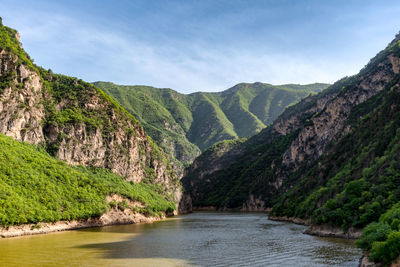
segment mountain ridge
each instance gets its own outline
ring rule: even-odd
[[[0,133],[12,138],[12,143],[2,137],[2,149],[7,150],[3,145],[10,144],[8,149],[21,148],[17,151],[30,151],[40,158],[51,158],[50,155],[58,160],[44,160],[34,165],[35,159],[30,159],[28,154],[14,155],[2,154],[5,164],[10,157],[21,156],[15,160],[9,161],[11,165],[0,166],[10,174],[1,176],[0,199],[2,212],[18,213],[18,207],[31,205],[35,208],[21,211],[21,218],[11,222],[12,224],[25,223],[33,223],[52,220],[43,214],[53,214],[64,210],[68,211],[71,205],[75,207],[72,212],[72,219],[86,219],[91,216],[95,217],[113,207],[106,203],[103,193],[122,193],[125,197],[142,201],[144,210],[160,216],[159,212],[171,212],[178,209],[178,205],[181,195],[181,185],[168,156],[150,138],[136,119],[100,89],[80,79],[58,74],[35,65],[20,43],[18,31],[0,24]],[[48,192],[46,185],[50,187],[48,194],[58,195],[59,203],[55,204],[47,201],[40,201],[44,196],[25,198],[28,190]],[[83,169],[75,169],[71,166],[84,166],[97,169],[108,169],[103,179],[97,179],[96,173],[89,174]],[[103,190],[107,179],[114,179],[123,185],[115,192],[107,192]],[[49,177],[56,165],[65,166],[66,172]],[[92,182],[87,180],[78,181],[73,177],[68,176],[75,172],[78,177],[96,176]],[[12,190],[6,190],[24,180],[23,187],[17,187],[12,199],[8,197]],[[138,183],[144,183],[142,192],[131,194],[124,190],[139,188]],[[62,191],[53,185],[58,183],[64,183],[71,186]],[[161,201],[159,206],[149,201],[143,201],[145,196]],[[35,145],[41,151],[33,152],[30,146],[25,146],[22,141]],[[95,190],[102,192],[99,196],[87,195]],[[70,200],[71,188],[75,198]],[[26,176],[32,175],[31,184]],[[0,224],[3,224],[4,214],[2,214]],[[26,203],[17,201],[26,198]],[[89,205],[90,197],[95,201]],[[86,208],[93,211],[85,213]]]
[[[398,222],[400,197],[398,193],[398,144],[399,140],[398,129],[400,82],[400,41],[398,36],[383,50],[379,53],[356,75],[342,79],[317,95],[311,96],[288,108],[268,127],[246,141],[233,144],[217,144],[202,153],[186,171],[182,180],[185,189],[195,206],[212,206],[222,209],[236,209],[252,211],[272,210],[272,215],[310,220],[315,225],[325,225],[341,228],[343,233],[353,228],[366,228],[358,243],[361,247],[371,252],[371,260],[388,264],[400,254],[400,235]]]
[[[171,151],[171,155],[186,164],[190,163],[200,152],[216,142],[227,139],[235,139],[250,136],[258,132],[283,111],[283,109],[304,97],[326,88],[327,84],[318,83],[307,85],[298,85],[292,84],[275,86],[263,83],[240,83],[222,92],[196,92],[188,94],[182,94],[174,90],[166,88],[156,88],[148,86],[127,86],[118,85],[108,82],[93,82],[110,95],[139,120],[153,139],[166,151]]]

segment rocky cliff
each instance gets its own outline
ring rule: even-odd
[[[108,82],[95,82],[94,84],[103,90],[121,104],[129,112],[137,118],[154,141],[168,153],[184,165],[188,165],[205,149],[219,141],[247,137],[255,134],[272,122],[287,106],[297,102],[302,98],[320,91],[330,85],[320,84],[297,85],[291,84],[277,86],[264,83],[241,83],[225,91],[212,93],[198,92],[186,95],[170,89],[145,86],[126,86],[118,85]]]
[[[399,189],[400,157],[399,151],[400,137],[400,75],[399,71],[400,53],[400,34],[395,39],[363,68],[357,75],[342,79],[318,95],[303,99],[300,103],[289,108],[269,127],[245,142],[236,144],[227,149],[223,146],[205,151],[187,170],[183,182],[185,188],[192,198],[194,207],[206,207],[213,206],[221,209],[232,208],[247,210],[272,208],[271,214],[280,218],[294,218],[312,223],[309,233],[317,233],[327,235],[350,236],[364,228],[357,245],[370,253],[369,260],[388,266],[400,253],[400,193]]]
[[[228,149],[224,146],[211,148],[203,153],[186,171],[183,181],[193,200],[194,205],[216,206],[234,208],[241,208],[248,205],[256,205],[252,200],[264,201],[266,206],[272,205],[271,198],[275,193],[279,191],[285,181],[294,173],[302,173],[326,152],[329,147],[351,131],[353,124],[370,111],[354,112],[355,108],[380,92],[392,84],[399,72],[399,58],[398,48],[399,35],[387,46],[387,48],[374,57],[360,73],[352,77],[344,78],[317,95],[307,97],[297,104],[289,108],[280,116],[276,119],[272,125],[247,141],[232,146]]]
[[[0,132],[15,139],[43,146],[49,153],[70,164],[107,168],[131,181],[138,182],[142,181],[161,185],[169,194],[174,194],[178,203],[180,196],[180,184],[168,158],[146,134],[138,121],[98,88],[79,79],[56,74],[34,65],[28,55],[23,49],[16,31],[2,25],[0,29],[1,36],[0,49]]]

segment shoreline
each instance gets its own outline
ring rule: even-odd
[[[162,213],[161,217],[146,216],[142,213],[136,212],[136,208],[144,208],[143,204],[137,201],[133,201],[120,195],[115,194],[106,196],[106,202],[110,204],[113,200],[116,203],[120,203],[125,201],[128,206],[127,208],[119,208],[116,206],[111,208],[99,217],[93,217],[86,219],[68,221],[64,220],[53,222],[41,222],[34,224],[23,224],[6,227],[0,226],[0,238],[7,238],[31,235],[46,234],[56,232],[81,229],[117,225],[122,225],[144,223],[151,223],[163,220],[168,217],[177,215],[176,211],[170,214]]]
[[[144,208],[143,204],[137,201],[133,201],[120,195],[114,194],[112,195],[106,196],[106,202],[110,204],[113,200],[116,203],[120,203],[125,201],[128,206],[129,207],[121,209],[116,206],[111,208],[99,217],[93,217],[86,219],[68,221],[64,220],[53,222],[41,222],[34,224],[23,224],[6,227],[0,226],[0,238],[7,238],[31,235],[46,234],[56,232],[81,229],[98,227],[116,225],[147,223],[151,223],[162,220],[170,216],[176,215],[176,212],[169,214],[162,213],[161,217],[153,217],[151,216],[147,217],[143,214],[136,212],[136,208]]]
[[[310,220],[301,219],[301,218],[282,216],[275,216],[269,215],[270,209],[267,208],[258,212],[265,212],[269,219],[273,221],[278,221],[294,223],[295,224],[307,226],[307,229],[302,233],[305,234],[312,235],[320,237],[329,237],[347,239],[358,239],[362,233],[362,229],[351,228],[345,233],[342,228],[337,227],[333,227],[329,225],[313,225]],[[192,212],[201,211],[223,211],[250,212],[255,212],[250,210],[237,209],[217,208],[214,206],[207,206],[205,207],[193,207]],[[374,263],[369,261],[368,258],[369,254],[364,251],[359,260],[359,267],[374,267],[379,266]],[[396,261],[398,265],[391,265],[391,267],[400,266],[400,258]]]
[[[362,229],[357,229],[352,227],[345,233],[342,228],[336,227],[331,226],[326,224],[318,225],[313,225],[310,220],[307,220],[294,217],[278,216],[268,216],[269,219],[275,221],[283,221],[308,226],[304,233],[305,234],[313,235],[321,237],[331,237],[349,239],[358,239],[362,233]]]
[[[160,217],[147,217],[140,213],[134,212],[130,209],[120,210],[117,208],[113,208],[97,218],[91,218],[84,220],[61,221],[48,223],[49,222],[43,222],[35,224],[27,224],[5,227],[0,227],[0,238],[6,238],[19,237],[33,235],[46,234],[58,232],[91,228],[116,225],[139,224],[146,224],[164,220],[168,217],[173,216],[164,214]],[[349,239],[357,239],[361,233],[360,229],[355,230],[350,229],[348,232],[344,233],[342,229],[333,227],[326,225],[319,226],[311,224],[309,220],[300,219],[300,218],[281,216],[269,216],[268,211],[257,211],[260,212],[265,212],[269,219],[273,221],[281,221],[308,226],[308,228],[302,233],[322,237],[331,237]],[[248,211],[228,209],[217,209],[214,207],[205,207],[199,208],[197,207],[190,212],[203,211],[233,211],[246,213],[255,211]],[[368,260],[368,254],[364,253],[363,254],[359,262],[359,266],[364,267],[371,267],[378,266]]]
[[[284,221],[307,226],[307,229],[302,233],[305,234],[312,235],[320,237],[329,237],[347,239],[358,239],[362,233],[362,229],[350,228],[346,233],[340,228],[327,225],[312,225],[310,220],[306,220],[294,217],[280,216],[269,216],[268,214],[268,219],[275,221]],[[359,267],[374,267],[379,266],[374,263],[369,261],[368,256],[369,258],[369,254],[364,251],[359,261]]]
[[[107,218],[109,215],[109,211],[98,218],[90,218],[86,220],[61,221],[55,222],[43,222],[35,224],[25,224],[13,226],[5,227],[0,227],[0,238],[8,238],[32,235],[46,234],[56,232],[82,229],[115,225],[120,225],[144,223],[152,223],[156,221],[160,221],[166,218],[165,214],[161,217],[147,217],[142,214],[138,213],[133,216],[128,216],[115,219],[111,219]]]
[[[200,207],[194,206],[196,207],[192,207],[191,211],[186,212],[186,213],[195,212],[208,211],[227,212],[240,212],[247,213],[252,212],[261,213],[265,213],[267,214],[272,210],[268,208],[223,208],[218,208],[214,206],[204,206]]]
[[[348,239],[358,239],[362,233],[362,229],[359,229],[351,227],[348,231],[344,232],[342,228],[336,227],[331,226],[326,224],[318,225],[313,225],[310,220],[303,219],[295,217],[279,216],[273,216],[268,214],[271,210],[270,208],[256,209],[255,210],[251,209],[235,208],[237,209],[229,208],[218,208],[214,206],[204,206],[202,207],[193,207],[191,212],[214,211],[227,212],[245,212],[243,213],[252,212],[257,212],[266,213],[269,219],[273,221],[281,221],[295,223],[295,224],[308,226],[304,233],[305,234],[313,235],[321,237],[332,237]]]

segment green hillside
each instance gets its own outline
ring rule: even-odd
[[[328,84],[292,85],[273,86],[269,84],[257,83],[251,84],[241,83],[223,92],[215,93],[207,93],[201,92],[185,95],[170,89],[161,89],[144,86],[122,86],[107,82],[95,82],[94,84],[110,95],[128,111],[138,119],[152,138],[166,151],[185,164],[190,162],[203,150],[221,140],[249,137],[259,132],[268,125],[288,106],[311,94],[313,94],[326,88]]]
[[[347,231],[351,229],[366,229],[357,244],[371,253],[370,257],[373,261],[388,264],[400,254],[400,124],[400,75],[398,65],[400,61],[400,34],[387,48],[376,55],[358,75],[342,79],[322,92],[286,109],[271,126],[244,142],[227,144],[219,143],[203,152],[188,169],[186,176],[182,179],[185,189],[191,196],[195,207],[208,206],[239,209],[256,205],[263,209],[272,208],[272,215],[306,219],[317,225],[327,225]],[[250,203],[253,199],[258,199],[257,203]]]
[[[0,225],[4,226],[42,222],[52,222],[63,220],[85,219],[102,215],[109,207],[106,201],[106,195],[118,194],[143,203],[145,207],[137,212],[155,215],[162,211],[172,212],[178,199],[172,199],[175,193],[179,194],[182,187],[168,157],[147,135],[138,121],[102,90],[77,78],[56,74],[35,65],[20,43],[17,31],[0,24],[0,162]]]
[[[155,185],[127,182],[123,177],[116,175],[105,169],[88,168],[83,166],[71,167],[64,162],[53,158],[42,149],[30,144],[15,141],[8,137],[0,134],[0,226],[7,226],[27,223],[54,222],[61,220],[74,220],[100,216],[111,207],[106,203],[106,195],[119,194],[132,200],[144,203],[145,208],[139,212],[153,214],[160,211],[175,210],[175,205],[171,197],[159,194],[160,188]]]

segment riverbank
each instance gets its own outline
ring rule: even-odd
[[[138,208],[142,208],[144,207],[142,203],[130,200],[119,195],[106,196],[107,203],[113,202],[117,204],[116,206],[111,208],[104,214],[97,218],[91,218],[84,220],[61,221],[55,222],[42,222],[35,224],[27,224],[5,227],[0,227],[0,238],[18,237],[19,236],[43,234],[54,232],[72,230],[87,228],[106,226],[127,224],[148,223],[162,220],[169,216],[175,215],[173,214],[167,214],[163,213],[160,217],[152,216],[146,216],[136,211]],[[118,207],[118,203],[125,203],[126,208],[122,208]]]
[[[337,227],[333,227],[329,225],[313,225],[310,220],[306,220],[294,217],[280,216],[268,216],[269,219],[275,221],[283,221],[308,226],[308,227],[304,232],[304,234],[307,234],[322,237],[331,237],[349,239],[358,239],[362,233],[362,229],[351,228],[346,232],[343,231],[343,229]],[[380,266],[368,260],[369,254],[364,252],[362,256],[359,261],[359,267],[375,267]],[[400,265],[393,265],[392,263],[391,267],[400,267]]]
[[[305,227],[293,224],[272,222],[262,213],[218,212],[197,212],[148,225],[144,224],[117,226],[110,226],[90,231],[68,231],[29,238],[10,238],[0,239],[0,245],[2,249],[0,253],[1,265],[8,266],[23,266],[27,264],[38,266],[52,266],[65,262],[72,266],[167,266],[166,259],[175,261],[169,266],[246,266],[250,264],[255,267],[272,266],[310,266],[321,267],[329,265],[338,267],[345,266],[357,266],[362,253],[348,240],[335,240],[315,237],[302,234]]]
[[[193,207],[192,212],[201,211],[217,211],[240,212],[265,212],[270,220],[277,221],[283,221],[308,226],[308,227],[304,233],[307,234],[323,237],[333,237],[349,239],[358,239],[362,233],[362,229],[352,228],[354,227],[349,228],[346,232],[341,228],[337,227],[333,227],[329,225],[313,225],[310,220],[301,219],[301,218],[282,216],[270,216],[269,213],[271,210],[270,208],[258,209],[247,209],[239,208],[235,209],[227,208],[218,208],[214,206],[204,206],[200,207]]]
[[[241,208],[230,208],[224,207],[206,206],[202,206],[196,207],[197,206],[193,207],[192,208],[190,212],[203,211],[212,211],[231,212],[245,212],[243,213],[250,212],[259,212],[268,213],[272,210],[270,208],[258,207],[250,207],[246,206]]]
[[[307,234],[323,237],[335,237],[349,239],[358,239],[362,233],[362,229],[359,229],[351,227],[345,232],[342,228],[330,226],[325,224],[321,225],[315,225],[311,224],[311,221],[293,217],[279,216],[268,216],[269,219],[275,221],[284,221],[302,225],[309,226],[304,233]]]
[[[165,214],[161,217],[146,217],[145,215],[138,213],[132,213],[126,210],[122,211],[114,208],[98,218],[90,218],[85,220],[62,221],[51,223],[45,223],[45,222],[34,224],[28,224],[6,227],[0,227],[0,237],[5,238],[29,235],[45,234],[53,232],[72,230],[87,228],[115,225],[127,224],[148,223],[165,219]]]

